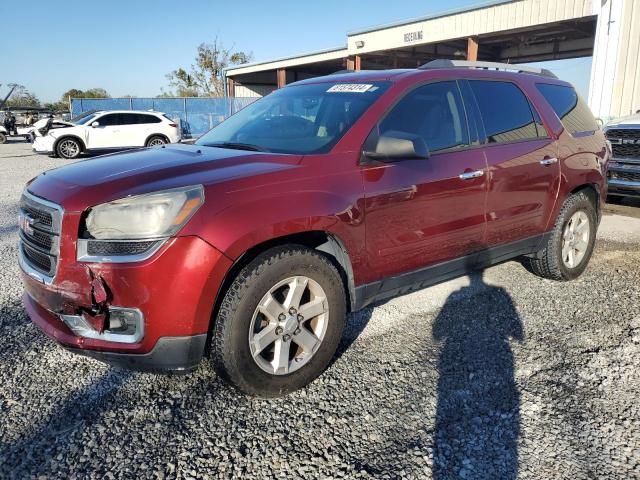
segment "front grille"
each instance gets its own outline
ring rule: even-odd
[[[622,144],[612,144],[612,150],[615,157],[640,157],[640,145]]]
[[[48,276],[53,276],[55,273],[55,259],[52,257],[28,246],[27,244],[23,243],[22,248],[25,259],[37,270]]]
[[[635,139],[640,138],[640,129],[611,129],[606,132],[607,138],[611,139],[615,138],[624,139]]]
[[[640,129],[611,129],[606,132],[607,139],[611,141],[614,157],[640,157]]]
[[[628,181],[640,182],[640,172],[635,172],[615,171],[611,171],[610,174],[612,179]]]
[[[33,229],[31,232],[20,231],[20,236],[24,241],[41,248],[46,250],[50,252],[55,243],[55,239],[52,234],[43,232],[38,230]]]
[[[28,266],[47,277],[54,277],[57,269],[59,252],[59,243],[63,213],[62,208],[50,202],[25,192],[22,196],[20,202],[20,209],[24,222],[21,226],[20,233],[21,253],[24,261]]]
[[[28,204],[24,204],[26,205],[22,205],[22,210],[35,220],[37,226],[38,225],[44,227],[48,230],[50,230],[52,226],[52,217],[50,213],[45,211],[39,210],[35,208]]]

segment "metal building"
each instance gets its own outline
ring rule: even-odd
[[[517,63],[533,62],[593,56],[588,102],[595,115],[604,119],[635,113],[640,107],[640,0],[492,0],[476,6],[347,33],[347,46],[297,56],[237,66],[226,70],[227,88],[229,96],[261,96],[294,81],[347,69],[412,68],[438,58],[465,59]]]

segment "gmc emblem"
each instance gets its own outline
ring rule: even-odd
[[[21,212],[20,211],[18,218],[18,224],[20,229],[24,232],[29,235],[33,235],[34,232],[33,227],[35,220],[31,217]]]

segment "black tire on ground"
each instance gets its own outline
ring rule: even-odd
[[[163,145],[168,143],[167,139],[164,137],[160,135],[155,135],[150,137],[147,141],[145,145],[147,147]]]
[[[80,156],[82,152],[82,146],[79,140],[71,137],[67,137],[59,140],[56,146],[55,152],[57,156],[67,159],[74,159]]]
[[[346,318],[346,297],[342,279],[337,269],[324,254],[302,246],[287,245],[271,249],[261,254],[241,270],[226,292],[215,320],[211,345],[211,355],[214,366],[221,376],[241,391],[251,395],[273,397],[282,395],[307,385],[325,370],[334,355],[341,338]],[[298,369],[287,374],[275,375],[260,368],[251,354],[249,343],[249,331],[254,313],[263,296],[279,282],[296,275],[306,276],[320,285],[326,296],[329,314],[324,339],[308,362]]]
[[[525,265],[535,274],[544,278],[561,281],[566,281],[574,279],[581,275],[588,265],[595,243],[597,219],[597,214],[594,206],[588,195],[583,192],[579,192],[570,196],[565,202],[557,218],[551,234],[543,248],[535,257],[525,257]],[[589,238],[587,248],[581,261],[573,268],[568,267],[564,262],[562,257],[563,233],[567,224],[574,214],[580,211],[584,212],[589,220]]]
[[[4,133],[0,132],[0,144],[5,144],[7,141],[7,137]]]

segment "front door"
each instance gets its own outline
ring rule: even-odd
[[[408,93],[386,116],[378,126],[380,136],[389,131],[398,131],[421,135],[431,152],[428,159],[414,160],[410,159],[362,166],[365,194],[366,242],[370,268],[368,282],[413,271],[482,249],[485,241],[485,204],[487,189],[486,163],[482,147],[478,146],[475,124],[469,126],[457,81],[442,81],[421,86]]]
[[[87,147],[90,149],[103,149],[117,147],[121,146],[121,113],[108,113],[99,117],[89,125]],[[92,126],[97,122],[98,126]]]

